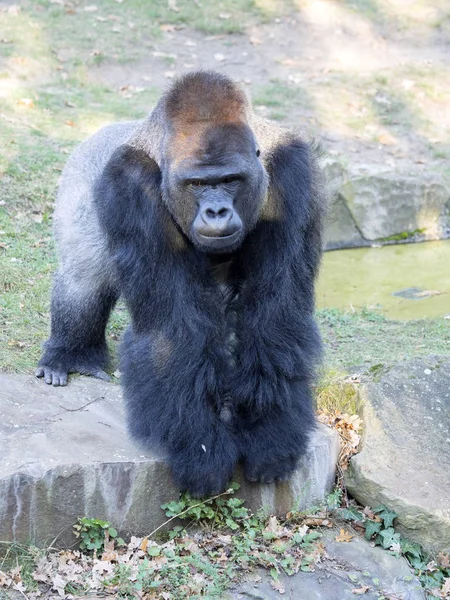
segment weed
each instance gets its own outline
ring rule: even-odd
[[[397,556],[403,556],[413,568],[423,587],[427,591],[440,588],[450,576],[450,563],[446,554],[441,552],[439,556],[433,558],[418,544],[405,539],[395,530],[395,521],[397,514],[384,505],[380,505],[373,509],[366,507],[365,510],[353,503],[348,506],[340,507],[338,501],[343,499],[341,490],[337,490],[328,496],[327,503],[332,515],[346,521],[355,522],[364,529],[366,539],[375,545],[379,546]]]
[[[123,539],[118,536],[117,530],[106,521],[92,518],[82,517],[84,518],[79,518],[77,524],[74,525],[74,535],[80,539],[80,548],[82,551],[100,553],[104,550],[105,544],[109,539],[114,540],[117,545],[123,545],[124,543]]]

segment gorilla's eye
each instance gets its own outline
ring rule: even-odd
[[[259,157],[261,153],[259,149],[257,149],[256,152],[256,156]]]
[[[222,183],[227,184],[233,183],[237,181],[237,177],[231,176],[227,177],[222,180]]]
[[[191,187],[192,186],[198,187],[204,184],[203,183],[201,180],[191,180],[190,183]]]

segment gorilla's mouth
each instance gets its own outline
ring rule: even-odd
[[[226,234],[224,235],[220,233],[217,235],[204,235],[195,230],[195,236],[197,240],[201,245],[206,246],[211,249],[218,249],[231,246],[240,239],[242,228],[239,229],[230,234]]]

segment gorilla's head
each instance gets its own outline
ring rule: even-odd
[[[167,139],[167,150],[162,171],[162,193],[165,204],[183,232],[199,250],[210,253],[231,253],[240,246],[248,232],[255,226],[267,193],[268,177],[260,158],[260,150],[246,118],[247,101],[241,90],[227,78],[215,74],[212,83],[203,72],[202,77],[190,75],[182,79],[167,98],[165,108],[170,124]]]

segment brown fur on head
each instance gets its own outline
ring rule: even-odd
[[[166,114],[176,129],[187,127],[194,124],[198,126],[199,123],[206,122],[213,124],[222,124],[242,122],[247,122],[246,114],[248,109],[248,101],[243,91],[232,80],[225,76],[211,71],[198,71],[184,76],[177,80],[166,96],[165,101]]]
[[[165,113],[170,124],[169,143],[168,149],[173,161],[177,163],[196,154],[204,154],[203,142],[207,137],[210,130],[221,126],[233,124],[238,125],[246,125],[249,104],[243,91],[231,80],[225,76],[211,71],[199,71],[182,76],[168,92],[164,99]]]

